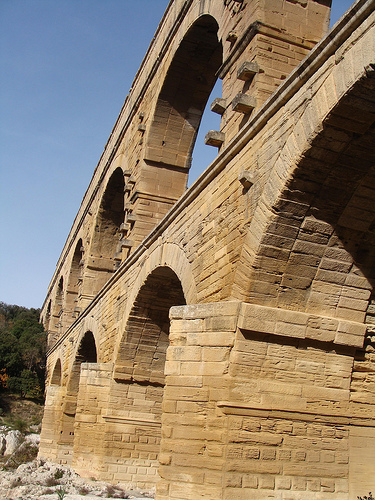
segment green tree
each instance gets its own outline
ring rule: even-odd
[[[0,302],[0,369],[4,370],[7,377],[6,383],[6,387],[9,391],[18,393],[23,396],[34,397],[39,397],[43,394],[44,388],[45,354],[46,350],[46,334],[43,329],[43,327],[39,322],[39,317],[40,311],[37,309],[29,309],[15,305],[9,305]]]

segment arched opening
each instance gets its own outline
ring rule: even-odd
[[[48,303],[46,314],[46,315],[43,322],[42,320],[42,323],[46,332],[48,333],[50,327],[51,311],[51,299]]]
[[[97,217],[90,252],[90,257],[88,261],[88,268],[94,272],[87,276],[91,295],[94,296],[107,281],[115,269],[115,256],[117,249],[118,241],[121,235],[120,231],[120,227],[124,220],[124,176],[121,168],[117,168],[110,178],[103,196]]]
[[[174,272],[169,267],[158,267],[149,276],[139,292],[132,309],[118,355],[118,362],[133,368],[133,379],[137,379],[137,372],[142,371],[144,378],[148,374],[149,379],[156,376],[162,380],[164,373],[165,356],[169,341],[169,310],[172,306],[186,304],[180,281]]]
[[[215,19],[208,15],[204,15],[193,24],[181,42],[170,66],[157,101],[153,120],[148,137],[145,160],[181,167],[190,168],[192,152],[202,115],[209,96],[215,84],[217,71],[222,63],[222,46],[218,38],[218,25]]]
[[[85,362],[92,363],[97,363],[97,352],[94,335],[89,330],[83,337],[78,348],[74,362],[71,371],[66,394],[64,399],[62,417],[60,429],[59,444],[61,456],[65,456],[69,463],[71,463],[73,450],[75,417],[76,411],[80,380],[81,364]]]
[[[51,385],[56,385],[60,386],[61,384],[61,374],[62,376],[61,362],[60,357],[55,364],[51,379]]]
[[[72,260],[68,283],[66,294],[66,312],[67,326],[71,325],[73,318],[78,316],[80,311],[79,304],[79,294],[82,281],[82,275],[81,277],[82,268],[83,248],[82,239],[79,240],[76,246]]]
[[[123,421],[123,437],[120,444],[124,464],[131,462],[135,468],[134,480],[137,481],[136,475],[139,467],[157,467],[157,456],[159,452],[163,390],[164,386],[164,370],[167,348],[169,344],[169,311],[172,306],[186,304],[180,280],[169,267],[158,267],[148,277],[139,291],[128,319],[117,357],[114,376],[117,383],[111,395],[115,408],[122,408],[113,413],[114,422],[108,421],[107,435],[114,431],[111,426]],[[108,456],[113,455],[114,463],[119,460],[119,450],[112,451],[109,439],[106,445]],[[141,441],[127,440],[128,435],[142,436]]]
[[[211,15],[203,15],[192,25],[183,38],[174,54],[158,94],[151,122],[146,124],[147,135],[145,139],[144,153],[137,182],[137,190],[127,199],[127,208],[131,218],[126,217],[126,246],[131,250],[137,247],[186,190],[193,151],[202,117],[206,104],[217,78],[216,74],[222,63],[223,53],[222,45],[218,37],[218,24]]]
[[[50,348],[57,340],[61,332],[62,328],[63,305],[64,291],[64,281],[62,276],[61,276],[58,283],[52,310],[52,321],[49,321],[50,327],[48,337],[48,347]]]

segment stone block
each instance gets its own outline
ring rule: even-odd
[[[211,130],[206,134],[205,139],[205,144],[208,145],[220,148],[224,142],[225,138],[225,134],[224,133],[220,131]]]
[[[252,96],[246,94],[240,93],[238,93],[234,98],[232,101],[232,107],[233,111],[239,112],[244,114],[248,114],[251,113],[256,106],[256,99]]]
[[[211,104],[211,108],[210,106],[211,111],[221,115],[225,112],[226,108],[226,100],[222,98],[215,98],[213,102]]]
[[[237,72],[237,79],[245,81],[251,80],[255,75],[255,74],[259,73],[259,68],[258,64],[254,61],[250,62],[246,60],[240,67]]]

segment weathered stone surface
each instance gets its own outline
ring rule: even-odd
[[[326,1],[205,2],[172,1],[143,62],[92,179],[63,250],[42,311],[42,320],[49,333],[47,394],[39,454],[70,465],[85,476],[147,488],[156,486],[158,500],[283,498],[325,500],[353,500],[375,488],[372,470],[375,446],[375,308],[374,304],[375,150],[375,82],[372,69],[375,48],[373,0],[361,0],[328,37],[324,38],[329,12]],[[219,129],[223,139],[218,156],[201,177],[186,191],[192,149],[202,112],[218,74],[223,80],[223,100],[230,104],[239,93],[256,98],[253,112],[244,115],[226,106]],[[238,68],[255,59],[262,70],[246,81],[237,78]]]

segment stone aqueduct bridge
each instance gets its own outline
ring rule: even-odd
[[[171,0],[144,59],[96,169],[59,260],[42,311],[42,320],[49,333],[47,392],[40,455],[71,465],[81,474],[147,488],[156,485],[158,500],[233,499],[353,499],[375,488],[375,306],[373,290],[375,275],[375,71],[374,0],[358,0],[327,36],[330,0]],[[216,159],[187,191],[186,185],[193,144],[205,104],[217,77],[223,79],[223,93],[211,105],[222,117],[220,131],[208,133],[207,141],[219,148]]]

